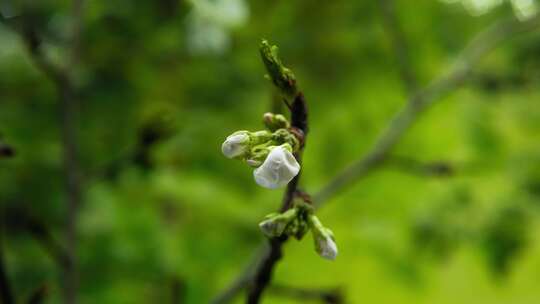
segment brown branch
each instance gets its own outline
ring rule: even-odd
[[[262,293],[269,284],[271,280],[273,269],[282,256],[282,245],[287,241],[288,237],[284,236],[277,238],[269,239],[269,249],[257,267],[247,297],[247,303],[252,304],[259,303]],[[305,137],[308,131],[307,114],[307,106],[303,94],[298,92],[291,106],[291,127],[300,129],[303,134],[303,143],[305,143]],[[281,206],[280,211],[285,211],[290,208],[295,195],[301,174],[299,173],[288,185]],[[294,155],[300,165],[301,163],[301,150]]]
[[[270,282],[273,272],[273,268],[282,257],[282,247],[283,243],[287,240],[287,237],[282,237],[269,240],[270,247],[268,252],[263,258],[257,268],[253,276],[253,279],[250,286],[247,297],[247,304],[255,304],[259,303],[261,297],[263,292]]]
[[[513,18],[497,22],[480,33],[472,40],[462,53],[450,71],[441,75],[429,85],[412,96],[404,107],[390,121],[387,127],[378,138],[371,149],[366,153],[364,157],[347,167],[318,192],[313,198],[316,208],[320,206],[355,182],[368,175],[383,162],[397,143],[413,124],[430,106],[439,101],[442,96],[460,87],[467,79],[474,65],[493,49],[502,43],[513,38],[518,34],[538,29],[540,25],[540,15],[521,23]],[[213,303],[226,303],[234,297],[234,293],[230,292],[233,288],[237,291],[243,290],[238,285],[244,282],[250,282],[249,278],[238,277],[234,283],[215,299]],[[241,276],[251,276],[253,272],[244,270]],[[254,257],[256,261],[261,260],[263,255]],[[221,295],[227,295],[226,299]],[[254,264],[251,260],[249,265]],[[268,252],[263,252],[264,256]]]
[[[284,67],[277,55],[277,47],[269,45],[267,41],[263,40],[260,49],[261,57],[268,73],[268,77],[275,85],[291,113],[291,129],[300,136],[301,147],[299,151],[294,155],[299,164],[301,164],[301,158],[308,130],[308,114],[307,107],[303,93],[299,91],[294,74],[288,69]],[[254,273],[250,280],[250,286],[247,296],[247,303],[251,304],[255,304],[259,303],[262,294],[269,284],[271,280],[273,269],[282,256],[282,246],[287,240],[288,236],[281,236],[281,237],[269,239],[269,245],[262,258],[257,265]],[[288,210],[291,206],[295,195],[297,191],[298,183],[301,175],[301,171],[287,186],[282,202],[280,210],[282,212]],[[292,104],[288,103],[292,99]]]

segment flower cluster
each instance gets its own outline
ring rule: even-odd
[[[299,151],[300,145],[298,138],[290,130],[290,124],[283,115],[270,113],[267,113],[262,117],[267,130],[252,132],[243,130],[235,132],[226,138],[222,146],[222,152],[227,158],[243,160],[250,166],[255,168],[253,173],[256,183],[265,188],[273,189],[285,186],[300,172],[300,166],[292,153]]]
[[[310,230],[313,236],[316,252],[322,257],[333,261],[337,257],[338,251],[333,234],[331,230],[323,226],[319,219],[313,213],[313,209],[310,205],[303,203],[296,203],[294,207],[282,213],[274,213],[267,216],[259,225],[262,232],[267,236],[271,238],[279,237],[284,235],[293,236],[299,240]]]

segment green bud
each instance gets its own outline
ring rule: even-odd
[[[277,46],[269,44],[266,40],[262,40],[260,47],[260,52],[262,60],[265,66],[268,73],[268,78],[277,86],[286,98],[293,99],[297,92],[296,84],[296,80],[294,75],[291,70],[290,70],[283,65],[278,56],[278,50]]]
[[[287,235],[289,235],[294,236],[297,240],[301,240],[304,236],[309,230],[309,226],[305,218],[301,216],[297,216],[295,220],[288,226],[286,231]]]
[[[260,223],[259,226],[261,230],[266,236],[271,237],[278,237],[282,235],[285,231],[288,225],[293,222],[297,215],[297,208],[292,208],[280,214],[272,214],[267,216],[265,220]]]
[[[283,129],[283,128],[275,131],[272,135],[272,140],[280,144],[286,143],[290,145],[292,149],[290,152],[292,153],[297,152],[300,148],[300,143],[299,141],[294,134],[293,134],[287,129]]]
[[[273,136],[274,135],[270,132],[266,130],[261,130],[263,131],[250,132],[249,134],[251,142],[250,143],[252,146],[262,144],[271,140]]]
[[[299,200],[295,200],[293,203],[294,208],[298,210],[297,216],[293,222],[288,226],[286,231],[287,235],[294,236],[297,240],[301,240],[308,231],[309,231],[310,227],[308,221],[309,215],[313,213],[313,207],[303,201]]]
[[[222,145],[222,152],[225,156],[229,158],[242,159],[249,159],[255,146],[259,145],[264,144],[268,146],[272,144],[273,133],[265,130],[261,131],[253,132],[243,130],[241,131],[237,131],[230,135],[226,139]]]
[[[246,160],[247,164],[253,167],[259,167],[264,161],[267,157],[271,150],[274,146],[274,142],[271,140],[268,141],[263,143],[255,146],[251,149]]]
[[[249,152],[250,144],[250,133],[247,131],[237,131],[230,135],[226,139],[222,145],[222,153],[228,158],[241,158]]]
[[[331,260],[335,260],[338,253],[337,245],[336,245],[333,233],[331,230],[323,226],[319,219],[314,215],[310,215],[308,218],[311,229],[313,236],[316,252],[322,257]]]
[[[281,114],[276,114],[268,112],[263,115],[263,121],[266,127],[271,131],[275,131],[279,129],[285,129],[290,127],[290,124],[286,118]]]

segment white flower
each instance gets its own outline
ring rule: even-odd
[[[283,145],[272,148],[272,149],[263,163],[260,167],[254,170],[254,176],[256,183],[265,188],[273,189],[285,186],[300,172],[300,166],[290,151]]]
[[[222,153],[228,158],[233,158],[244,155],[248,151],[249,147],[248,143],[250,139],[248,131],[238,131],[227,137],[225,141],[222,145]]]
[[[338,252],[337,246],[333,238],[330,233],[325,233],[321,234],[315,233],[314,235],[316,250],[320,256],[329,260],[335,260],[337,256]]]

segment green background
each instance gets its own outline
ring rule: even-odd
[[[173,0],[145,1],[95,1],[85,4],[80,65],[75,69],[80,99],[80,124],[77,130],[84,181],[83,202],[78,220],[79,248],[77,254],[81,280],[79,295],[80,303],[171,303],[172,285],[179,285],[180,303],[206,303],[238,275],[264,237],[256,227],[265,215],[278,209],[283,191],[263,189],[255,184],[249,166],[223,157],[220,147],[226,136],[239,129],[260,130],[262,113],[276,108],[273,87],[263,76],[265,72],[257,51],[261,37],[279,45],[284,63],[294,71],[310,108],[310,132],[305,150],[301,187],[312,194],[367,151],[394,113],[406,103],[408,92],[400,75],[392,37],[378,1],[216,1],[191,3]],[[537,303],[540,298],[540,70],[540,31],[517,37],[483,58],[465,86],[445,96],[405,134],[391,157],[402,161],[389,162],[336,196],[316,213],[324,224],[334,231],[339,249],[338,259],[330,263],[315,254],[311,238],[288,242],[274,276],[275,284],[305,288],[339,288],[348,303]],[[3,139],[17,150],[16,158],[0,160],[0,207],[26,209],[47,226],[54,238],[62,242],[66,212],[61,153],[60,104],[54,85],[31,62],[18,35],[3,25],[0,29],[0,130]],[[514,15],[508,2],[483,16],[471,16],[463,6],[428,0],[404,1],[395,2],[396,19],[407,42],[409,63],[422,87],[447,70],[473,36],[497,20]],[[60,269],[39,243],[25,231],[7,225],[3,237],[5,263],[14,291],[21,303],[42,283],[48,286],[47,304],[61,302]],[[63,64],[71,25],[69,1],[45,1],[19,10],[32,13],[50,59]],[[450,175],[427,174],[423,167],[405,166],[411,162],[422,164],[442,162],[452,168]],[[264,296],[263,303],[298,303],[306,301],[279,295],[270,290]],[[157,133],[160,140],[150,145],[140,144],[145,132]]]

